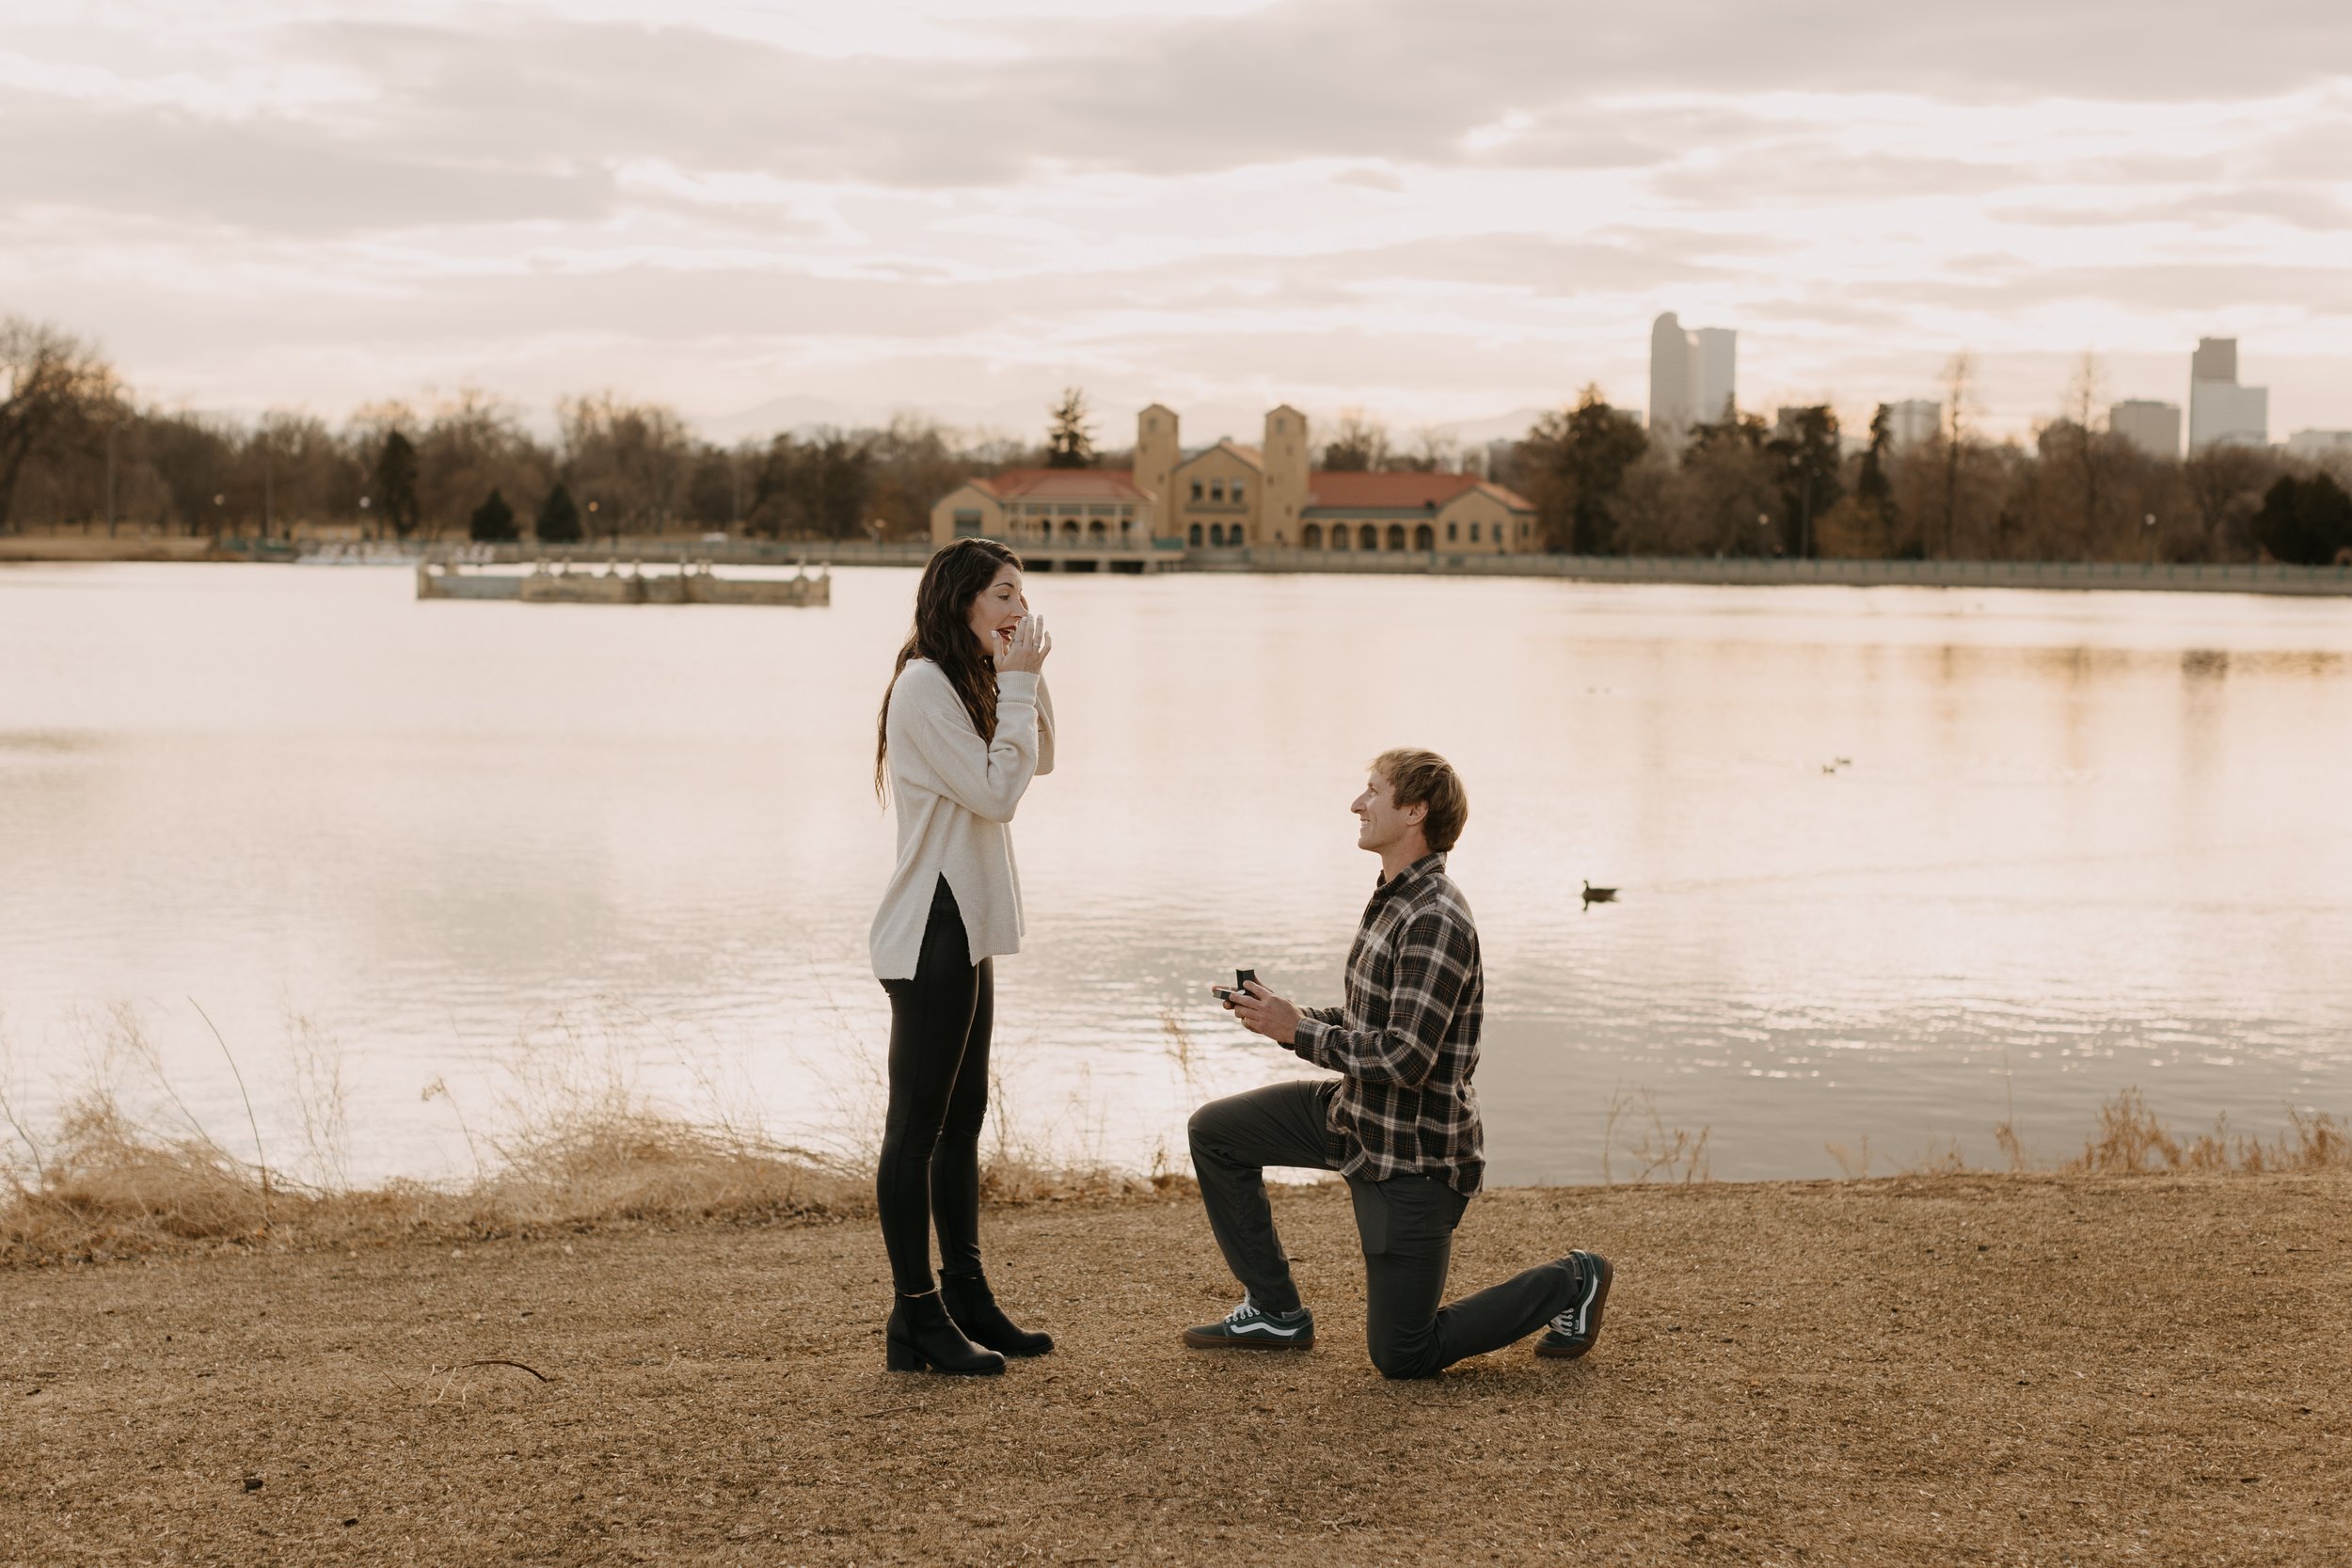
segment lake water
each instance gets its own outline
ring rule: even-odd
[[[1347,811],[1370,755],[1394,743],[1441,750],[1467,777],[1473,810],[1452,868],[1481,919],[1488,990],[1482,1088],[1498,1180],[1597,1180],[1615,1103],[1614,1176],[1628,1174],[1642,1127],[1704,1131],[1717,1178],[1836,1175],[1831,1144],[1911,1162],[1946,1139],[1984,1163],[2011,1103],[2029,1151],[2047,1159],[2076,1146],[2101,1099],[2134,1085],[2176,1121],[2277,1128],[2288,1104],[2352,1109],[2352,600],[1904,590],[1595,587],[1539,581],[1177,576],[1032,579],[1052,627],[1061,767],[1034,786],[1015,825],[1031,927],[1025,952],[998,962],[1003,1119],[1030,1147],[1138,1167],[1178,1158],[1192,1102],[1305,1069],[1235,1029],[1202,992],[1242,964],[1302,1002],[1336,1001],[1343,957],[1374,873]],[[114,565],[0,570],[0,1032],[18,1111],[41,1118],[100,1057],[119,1008],[140,1022],[191,1114],[232,1148],[250,1143],[235,1081],[196,1003],[217,1023],[252,1093],[265,1147],[300,1148],[301,1062],[342,1061],[352,1175],[458,1173],[477,1138],[555,1073],[612,1073],[675,1103],[758,1115],[777,1135],[850,1149],[871,1135],[887,1007],[866,965],[866,929],[893,847],[869,788],[875,704],[912,601],[913,571],[840,571],[830,610],[417,604],[402,569]],[[1618,903],[1583,908],[1582,879],[1623,888]]]

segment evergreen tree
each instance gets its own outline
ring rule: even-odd
[[[1609,549],[1615,529],[1611,505],[1622,487],[1626,470],[1647,451],[1647,437],[1639,419],[1611,406],[1596,384],[1585,388],[1574,410],[1548,414],[1532,429],[1520,448],[1522,463],[1535,470],[1538,501],[1550,547],[1579,554],[1597,554]]]
[[[418,528],[420,516],[417,488],[419,464],[415,445],[396,428],[388,435],[375,465],[374,484],[382,516],[399,538],[405,540]]]
[[[2303,480],[2292,475],[2282,476],[2268,489],[2251,525],[2256,542],[2277,561],[2293,564],[2328,565],[2352,550],[2352,496],[2330,475],[2322,471]]]
[[[515,542],[519,536],[514,511],[495,486],[485,499],[471,515],[469,521],[469,537],[476,542],[494,543]]]
[[[1834,411],[1825,404],[1802,408],[1788,431],[1769,443],[1771,451],[1784,466],[1781,487],[1787,533],[1784,546],[1788,553],[1807,558],[1817,555],[1815,520],[1841,499],[1839,426]]]
[[[1059,403],[1051,409],[1047,448],[1047,467],[1055,468],[1083,468],[1091,467],[1096,453],[1088,425],[1091,415],[1081,388],[1066,388]]]
[[[559,481],[547,495],[537,513],[533,531],[540,543],[571,545],[580,543],[582,537],[581,518],[580,510],[564,484]]]
[[[1862,459],[1856,483],[1856,494],[1862,501],[1883,512],[1890,512],[1892,507],[1892,483],[1886,473],[1887,461],[1891,451],[1891,407],[1883,403],[1877,405],[1869,426],[1869,444]]]

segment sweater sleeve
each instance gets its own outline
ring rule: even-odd
[[[1040,776],[1053,772],[1056,755],[1054,712],[1048,689],[1041,673],[1037,677],[1037,705],[1039,746],[1039,759],[1034,772]]]
[[[1026,673],[1007,673],[999,675],[995,739],[983,740],[949,684],[940,675],[901,682],[898,696],[907,701],[906,737],[939,792],[987,821],[1009,823],[1039,763],[1038,675]]]

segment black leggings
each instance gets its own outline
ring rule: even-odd
[[[977,1146],[986,1109],[993,1008],[992,961],[971,962],[965,926],[944,876],[935,892],[914,979],[882,981],[892,1006],[888,1107],[876,1182],[879,1217],[898,1292],[914,1295],[933,1290],[930,1230],[935,1222],[943,1272],[959,1275],[979,1274]]]

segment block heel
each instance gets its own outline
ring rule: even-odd
[[[936,1290],[915,1297],[898,1296],[885,1331],[885,1366],[891,1371],[930,1371],[958,1376],[986,1376],[1002,1374],[1006,1364],[1002,1354],[975,1346],[951,1321]]]

